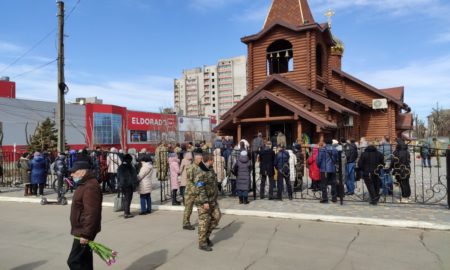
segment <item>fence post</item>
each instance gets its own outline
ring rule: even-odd
[[[446,154],[446,166],[447,184],[447,194],[448,206],[450,210],[450,198],[449,194],[450,182],[450,149],[447,149]]]
[[[338,189],[337,191],[340,198],[340,204],[343,205],[344,197],[344,189],[343,180],[343,176],[342,155],[342,151],[338,151],[338,170],[339,182]]]
[[[253,184],[253,196],[255,201],[257,199],[256,190],[256,174],[255,170],[256,166],[255,165],[257,158],[255,155],[258,153],[252,151],[252,168]]]

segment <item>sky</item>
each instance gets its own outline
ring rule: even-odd
[[[65,28],[66,82],[70,89],[66,99],[73,102],[76,97],[98,96],[106,103],[119,105],[138,110],[157,111],[162,107],[173,107],[173,79],[179,77],[184,69],[215,64],[219,59],[232,57],[246,54],[246,45],[240,42],[241,37],[257,33],[261,30],[272,0],[65,0],[66,13],[70,13]],[[325,11],[330,8],[336,12],[332,24],[333,33],[343,41],[346,49],[343,61],[343,70],[378,88],[405,86],[405,101],[423,120],[438,103],[442,107],[450,109],[450,0],[308,0],[316,22],[326,22]],[[17,97],[26,99],[57,100],[57,79],[56,66],[57,50],[56,42],[57,10],[55,0],[0,0],[2,9],[0,39],[0,76],[8,76],[17,83]],[[40,41],[38,45],[15,64],[9,65]]]

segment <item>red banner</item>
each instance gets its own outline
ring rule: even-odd
[[[177,122],[176,115],[172,115],[152,113],[138,112],[128,111],[128,130],[160,130],[176,131],[176,126]]]

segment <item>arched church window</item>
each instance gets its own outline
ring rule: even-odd
[[[293,46],[289,41],[285,40],[277,40],[270,45],[267,49],[267,71],[268,75],[284,73],[290,72],[294,70],[293,57]]]
[[[321,45],[319,43],[316,48],[316,72],[318,76],[322,76],[323,74],[323,50]]]

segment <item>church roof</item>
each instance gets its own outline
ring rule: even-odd
[[[302,25],[315,23],[312,13],[307,0],[273,0],[268,14],[265,21],[263,29],[269,26],[275,22],[282,21],[288,24],[296,26],[302,26]]]
[[[361,86],[362,86],[368,90],[372,91],[374,93],[378,94],[378,95],[387,99],[395,103],[401,107],[407,110],[409,109],[409,106],[402,101],[404,100],[398,99],[387,91],[383,91],[376,88],[375,87],[368,84],[345,72],[339,69],[333,69],[333,73],[334,72]]]
[[[314,93],[291,81],[277,74],[271,76],[256,89],[250,93],[230,110],[222,116],[222,119],[225,119],[241,107],[247,105],[248,100],[250,100],[260,92],[264,90],[271,85],[278,82],[283,84],[296,91],[340,113],[345,113],[354,115],[358,115],[358,113],[338,103],[319,95]]]
[[[402,101],[403,103],[404,97],[404,87],[392,87],[394,88],[379,89],[384,92],[385,92],[398,100]]]
[[[308,30],[316,30],[322,32],[320,33],[325,33],[325,39],[329,45],[335,45],[335,42],[331,33],[330,29],[327,24],[320,25],[316,23],[300,25],[300,26],[288,23],[283,20],[278,20],[273,22],[258,33],[253,35],[248,36],[241,38],[242,42],[247,44],[251,42],[255,41],[263,37],[268,33],[275,27],[282,27],[290,30],[296,32],[300,32]]]
[[[282,96],[276,95],[266,90],[263,90],[252,96],[250,98],[246,98],[245,105],[247,106],[241,107],[236,106],[232,109],[234,117],[237,117],[254,104],[262,100],[270,100],[283,107],[293,112],[299,116],[316,125],[324,129],[336,129],[337,127],[336,123],[331,122],[317,114],[302,107],[296,104],[287,98]],[[215,131],[223,129],[228,125],[232,123],[234,119],[229,113],[218,126],[214,129]]]

